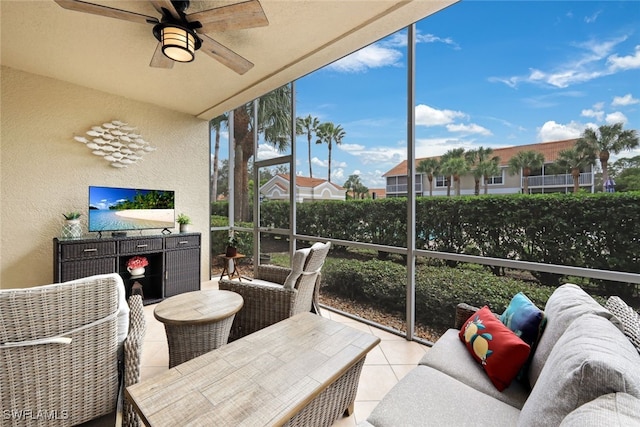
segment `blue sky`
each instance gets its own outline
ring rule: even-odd
[[[627,129],[640,129],[640,1],[463,1],[417,23],[416,70],[416,157],[439,155],[452,148],[503,147],[579,137],[586,127],[622,121]],[[383,174],[406,158],[406,31],[401,31],[367,47],[297,81],[297,116],[311,115],[342,126],[346,133],[343,143],[332,150],[332,182],[342,185],[351,173],[360,175],[362,182],[371,189],[384,187]],[[313,177],[327,178],[327,146],[313,144],[312,149]],[[298,137],[296,170],[299,175],[309,176],[306,138]],[[259,158],[268,156],[268,147],[261,146]],[[620,153],[624,157],[640,154],[636,151]]]

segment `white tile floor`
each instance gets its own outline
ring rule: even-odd
[[[372,334],[379,337],[381,341],[367,356],[361,375],[356,400],[354,414],[347,418],[341,418],[333,425],[337,427],[350,427],[367,418],[370,413],[382,397],[410,370],[414,367],[429,348],[414,342],[407,341],[403,338],[329,311],[323,310],[321,314],[326,317]],[[168,370],[168,349],[164,326],[153,317],[154,305],[145,306],[145,315],[147,326],[141,363],[141,381]],[[217,281],[210,281],[202,284],[202,289],[217,289]]]

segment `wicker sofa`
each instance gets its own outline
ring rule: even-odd
[[[97,419],[119,421],[128,426],[138,425],[139,420],[130,406],[123,406],[121,387],[139,382],[141,350],[145,332],[145,323],[141,296],[131,296],[127,305],[123,280],[116,273],[89,277],[68,282],[30,288],[0,290],[0,392],[2,404],[2,426],[71,426]]]
[[[456,329],[449,329],[425,355],[416,368],[409,372],[383,399],[359,427],[448,425],[463,426],[491,425],[498,426],[623,426],[640,425],[640,321],[638,315],[618,300],[610,299],[606,309],[577,286],[566,283],[553,293],[545,307],[546,326],[529,360],[530,365],[523,381],[514,380],[503,391],[499,391],[489,377],[488,372],[471,355],[464,343],[465,333],[459,330],[478,309],[464,304],[458,306],[456,316]]]

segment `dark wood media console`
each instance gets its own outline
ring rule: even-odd
[[[58,283],[98,274],[103,274],[117,272],[123,278],[128,297],[134,285],[142,289],[145,304],[151,304],[171,296],[200,289],[200,263],[201,237],[200,233],[181,233],[179,234],[79,239],[53,238],[54,254],[54,282]],[[127,261],[134,256],[145,256],[150,264],[145,269],[145,275],[133,276],[127,271]]]

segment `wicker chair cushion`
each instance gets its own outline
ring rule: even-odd
[[[310,252],[311,252],[311,248],[306,248],[295,251],[292,263],[291,271],[285,280],[283,287],[286,289],[293,289],[298,279],[303,271],[304,271],[305,263]]]
[[[291,289],[295,288],[299,281],[301,275],[313,275],[318,273],[323,265],[331,245],[330,241],[326,243],[318,242],[309,248],[297,250],[294,254],[291,271],[285,280],[283,287],[286,289]]]
[[[621,321],[624,333],[634,345],[640,354],[640,315],[637,313],[620,298],[616,296],[611,296],[606,303],[606,307],[615,317]]]

